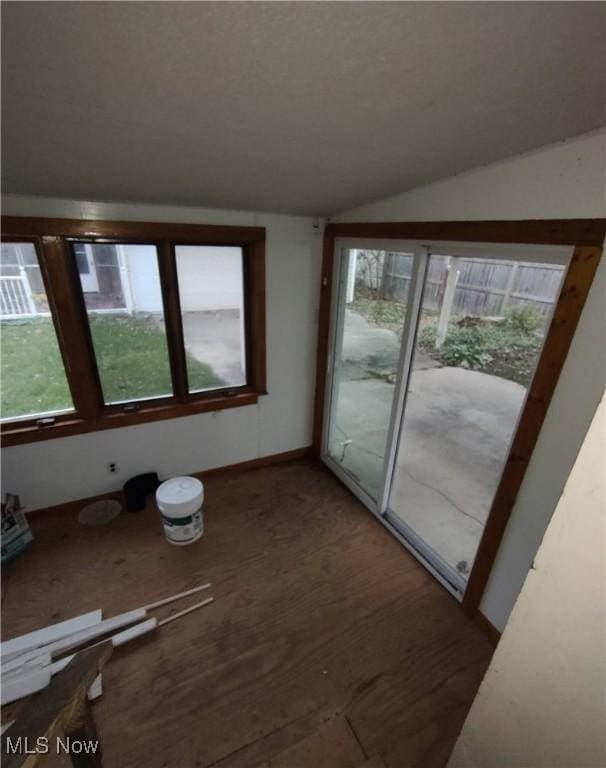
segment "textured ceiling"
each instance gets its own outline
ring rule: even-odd
[[[605,125],[606,4],[577,2],[326,3],[2,2],[2,108],[3,192],[317,214],[332,213]]]

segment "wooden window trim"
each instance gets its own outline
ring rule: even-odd
[[[574,248],[533,379],[486,523],[462,602],[463,608],[472,615],[477,614],[481,600],[552,398],[595,274],[600,262],[606,230],[606,219],[571,219],[563,220],[434,222],[338,223],[327,225],[325,230],[322,267],[313,434],[313,452],[320,458],[325,407],[325,393],[328,356],[335,238],[367,238],[391,240],[413,240],[560,245]]]
[[[1,217],[2,241],[33,242],[35,246],[74,405],[74,412],[56,415],[52,424],[41,427],[36,417],[5,422],[1,427],[3,445],[8,446],[226,409],[256,404],[259,397],[266,394],[265,267],[265,228],[250,227],[18,217]],[[146,243],[157,247],[160,279],[165,315],[173,394],[164,398],[136,401],[136,410],[125,412],[123,405],[104,405],[94,351],[77,271],[69,249],[71,240],[92,240],[97,242]],[[187,377],[175,258],[175,245],[231,245],[241,247],[244,255],[244,291],[247,385],[191,394],[187,390]]]
[[[2,237],[17,235],[20,230],[22,237],[51,235],[63,238],[78,238],[105,239],[116,241],[148,242],[166,239],[187,243],[198,244],[202,241],[210,245],[238,245],[251,242],[265,242],[265,228],[237,226],[217,225],[121,221],[2,216]]]
[[[413,240],[429,240],[538,245],[603,246],[606,229],[606,219],[546,219],[542,220],[415,222],[332,223],[327,225],[325,235],[334,238],[365,238]]]

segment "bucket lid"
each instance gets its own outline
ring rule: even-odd
[[[166,512],[181,512],[185,514],[190,513],[202,505],[204,494],[203,483],[194,477],[183,476],[170,479],[164,482],[157,488],[156,495],[157,502],[161,509]]]

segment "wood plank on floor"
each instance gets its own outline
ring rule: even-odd
[[[331,768],[354,768],[366,760],[366,756],[350,727],[344,717],[337,717],[307,737],[259,765],[258,768],[310,768],[310,766],[331,766]]]
[[[379,755],[375,755],[359,765],[357,768],[385,768],[385,764]]]
[[[334,764],[355,765],[380,756],[387,767],[444,764],[491,655],[491,645],[456,603],[338,481],[312,461],[306,461],[210,478],[206,483],[205,537],[192,547],[178,548],[166,544],[154,506],[138,514],[123,514],[105,528],[79,527],[75,516],[56,513],[34,520],[34,547],[11,565],[3,608],[3,631],[7,637],[99,607],[108,616],[210,580],[216,602],[117,652],[104,672],[104,696],[93,706],[107,768],[169,768],[180,765],[196,768],[248,768],[278,760],[332,747]],[[349,722],[363,753],[354,764],[351,744],[340,727]]]

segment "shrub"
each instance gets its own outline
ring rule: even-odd
[[[523,334],[529,335],[535,333],[542,327],[544,320],[542,316],[536,309],[529,305],[518,305],[507,310],[506,315],[505,325],[509,330]]]
[[[435,349],[436,327],[435,321],[423,327],[419,332],[418,343],[420,349],[424,352],[445,365],[472,369],[495,375],[515,381],[525,386],[529,385],[542,340],[535,327],[531,333],[520,330],[515,320],[512,324],[508,322],[487,324],[464,322],[451,323],[441,349]]]
[[[439,352],[441,360],[448,365],[466,367],[474,369],[480,369],[486,367],[493,359],[490,353],[492,345],[484,332],[485,328],[479,327],[469,328],[453,328],[449,331]]]
[[[430,352],[434,350],[437,333],[436,322],[431,322],[420,329],[417,342],[419,347],[424,351]]]

